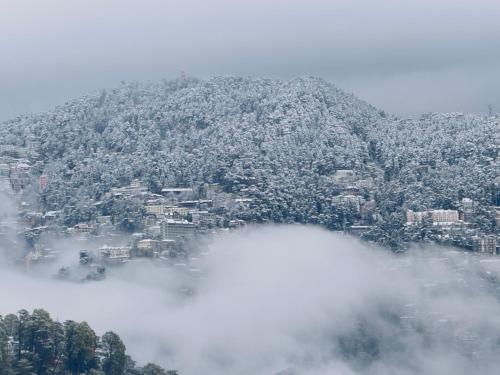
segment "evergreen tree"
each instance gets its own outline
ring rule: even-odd
[[[125,346],[118,335],[113,332],[107,332],[102,337],[100,346],[102,358],[101,363],[102,372],[107,375],[120,375],[124,373],[127,365],[127,358],[125,353],[126,349]]]

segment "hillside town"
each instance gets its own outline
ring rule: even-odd
[[[245,218],[255,203],[251,189],[244,189],[237,194],[225,192],[220,184],[203,184],[198,186],[162,187],[159,194],[151,192],[140,179],[133,179],[128,185],[110,188],[101,201],[88,202],[99,209],[105,201],[124,202],[126,221],[132,228],[141,230],[128,231],[119,225],[117,215],[99,215],[73,225],[65,225],[64,211],[44,211],[36,199],[51,183],[49,176],[42,173],[43,166],[36,151],[37,144],[33,140],[24,148],[4,145],[0,151],[0,193],[13,203],[12,211],[3,213],[0,219],[0,235],[6,238],[9,228],[15,228],[18,252],[14,255],[17,262],[29,268],[34,264],[46,262],[56,258],[57,254],[52,248],[53,239],[72,239],[80,248],[80,264],[100,267],[127,262],[139,258],[147,258],[167,260],[186,257],[190,249],[196,247],[204,236],[216,236],[246,224]],[[483,233],[473,225],[475,201],[463,197],[459,210],[439,209],[420,211],[406,210],[405,232],[410,241],[417,241],[423,232],[437,243],[457,244],[467,250],[490,255],[499,255],[500,207],[492,207],[496,213],[496,233]],[[380,218],[374,193],[377,175],[357,176],[354,170],[345,169],[335,171],[330,180],[335,195],[328,199],[339,214],[341,231],[365,238]],[[104,273],[103,268],[96,268],[89,276],[98,280]],[[69,269],[61,269],[58,276],[64,278]]]
[[[264,1],[191,1],[5,0],[0,17],[0,375],[499,375],[500,353],[500,0],[447,1]]]
[[[151,193],[140,180],[136,179],[126,186],[113,188],[106,194],[106,198],[125,202],[133,200],[142,203],[139,211],[140,223],[135,223],[136,227],[143,228],[141,232],[128,233],[120,229],[111,215],[100,215],[91,220],[70,226],[64,225],[63,211],[44,211],[36,208],[36,204],[28,203],[31,194],[43,191],[50,182],[45,175],[36,175],[37,164],[36,155],[22,148],[9,148],[10,155],[3,154],[0,158],[0,193],[5,201],[12,202],[12,206],[0,214],[0,236],[11,241],[19,250],[14,254],[16,262],[29,268],[35,264],[47,262],[56,258],[58,254],[50,248],[55,239],[70,239],[75,241],[81,249],[79,263],[88,266],[95,263],[102,265],[116,265],[138,258],[172,259],[186,256],[189,249],[194,248],[202,236],[215,236],[245,225],[245,221],[240,219],[229,219],[225,213],[229,209],[243,210],[252,204],[252,199],[242,196],[224,193],[217,184],[207,185],[202,198],[200,192],[191,187],[171,187],[163,188],[160,194]],[[99,278],[105,271],[97,266],[97,273],[91,277]],[[62,268],[57,277],[64,277],[68,269]],[[102,202],[92,202],[96,207]]]

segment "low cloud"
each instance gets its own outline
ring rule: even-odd
[[[500,334],[500,308],[498,284],[500,265],[494,258],[484,259],[452,250],[437,248],[417,248],[405,255],[397,256],[378,248],[373,248],[354,239],[315,228],[295,226],[256,227],[226,235],[213,241],[208,252],[193,258],[187,267],[161,268],[149,262],[131,263],[122,268],[110,269],[106,281],[78,284],[54,280],[44,275],[27,274],[11,269],[2,269],[0,275],[1,313],[42,306],[59,319],[87,320],[100,334],[113,329],[123,338],[131,355],[141,362],[154,361],[185,374],[271,374],[286,370],[290,373],[313,374],[468,374],[474,372],[493,374],[497,372]]]

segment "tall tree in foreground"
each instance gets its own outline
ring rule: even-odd
[[[72,374],[88,373],[89,371],[98,367],[98,359],[96,355],[96,351],[98,339],[95,333],[86,322],[79,323],[72,321],[67,321],[64,323],[66,336],[65,357],[66,358],[65,369]]]
[[[104,334],[101,339],[101,345],[102,361],[101,368],[105,375],[119,375],[124,374],[127,362],[127,358],[125,352],[126,348],[119,336],[111,331]]]

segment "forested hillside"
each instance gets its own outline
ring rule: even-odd
[[[337,170],[353,170],[357,180],[367,181],[356,192],[368,200],[373,199],[377,204],[376,214],[370,216],[370,223],[376,226],[367,237],[396,246],[404,236],[402,232],[405,209],[457,208],[462,197],[469,197],[478,202],[478,209],[485,208],[480,223],[490,232],[494,226],[494,213],[487,211],[485,207],[499,204],[499,118],[476,115],[427,115],[417,120],[399,120],[340,90],[323,80],[312,78],[295,79],[288,81],[239,78],[216,78],[209,80],[182,79],[146,84],[123,84],[117,88],[75,100],[44,114],[16,118],[0,126],[0,139],[3,144],[23,146],[37,153],[39,162],[34,171],[48,176],[48,187],[36,195],[43,210],[64,210],[67,226],[90,220],[100,214],[111,214],[126,208],[105,199],[105,194],[113,187],[128,185],[135,177],[141,179],[153,193],[167,186],[200,186],[204,183],[218,183],[228,192],[252,198],[254,202],[251,208],[240,214],[241,218],[252,221],[318,223],[333,229],[342,229],[355,221],[357,213],[353,213],[348,202],[334,202],[340,188],[334,183]]]
[[[38,140],[37,151],[43,161],[43,172],[49,176],[50,183],[40,199],[48,211],[75,205],[74,222],[81,221],[80,215],[89,216],[83,208],[91,199],[100,199],[111,187],[127,185],[133,178],[142,178],[151,190],[158,192],[163,186],[187,186],[203,182],[220,182],[228,192],[250,188],[263,204],[254,214],[256,220],[269,219],[274,220],[321,221],[322,203],[331,193],[329,183],[321,179],[334,173],[336,169],[355,169],[363,172],[370,156],[364,138],[367,128],[382,116],[374,108],[320,80],[314,79],[296,79],[288,82],[234,78],[221,78],[208,81],[187,80],[152,84],[125,84],[115,90],[73,101],[47,114],[16,119],[5,124],[2,128],[4,142],[24,145],[32,139]]]
[[[464,197],[474,200],[474,212],[472,226],[488,233],[495,230],[495,212],[491,207],[500,205],[500,164],[499,160],[500,140],[500,118],[471,114],[453,113],[451,114],[426,114],[417,119],[401,119],[379,122],[376,127],[370,129],[370,155],[384,170],[384,183],[378,187],[377,200],[380,210],[386,221],[387,235],[390,231],[393,236],[402,238],[403,209],[422,211],[434,208],[456,210],[461,208],[461,202]]]

